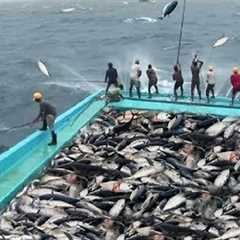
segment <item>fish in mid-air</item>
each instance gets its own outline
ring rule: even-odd
[[[41,72],[45,75],[49,77],[50,76],[47,68],[45,64],[40,60],[38,62],[38,66]]]
[[[229,39],[229,37],[224,36],[220,38],[216,40],[216,41],[213,45],[212,47],[214,48],[219,47],[225,44]]]
[[[162,11],[162,15],[163,16],[159,17],[159,19],[163,19],[167,16],[168,16],[174,11],[178,4],[178,1],[174,0],[176,1],[173,1],[165,5]]]

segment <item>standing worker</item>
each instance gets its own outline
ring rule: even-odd
[[[191,99],[193,102],[194,96],[195,87],[197,87],[198,94],[199,96],[199,100],[201,100],[201,96],[200,83],[200,71],[203,65],[203,62],[197,59],[197,53],[194,57],[194,58],[192,62],[191,69],[192,74],[191,91]]]
[[[105,78],[105,82],[107,82],[106,93],[106,95],[111,85],[114,85],[116,88],[118,85],[118,80],[117,82],[118,77],[118,73],[116,69],[114,68],[112,63],[108,63],[108,70],[106,72]]]
[[[174,68],[174,72],[172,76],[172,77],[175,82],[174,87],[174,92],[175,100],[176,102],[178,98],[177,91],[180,87],[181,93],[181,97],[183,97],[183,86],[184,80],[183,78],[180,64],[176,64],[178,65],[174,65],[173,70]]]
[[[146,72],[147,75],[149,80],[148,85],[148,91],[149,97],[150,99],[152,97],[151,90],[152,87],[153,85],[156,91],[156,95],[157,94],[159,93],[157,85],[158,78],[157,77],[156,71],[153,69],[151,64],[148,65],[148,70]]]
[[[209,95],[210,91],[212,93],[212,97],[210,98],[215,98],[214,89],[216,82],[216,80],[214,70],[212,66],[209,66],[207,74],[207,78],[206,80],[207,84],[206,93],[207,101],[209,104]]]
[[[231,76],[232,92],[232,105],[234,104],[234,100],[236,95],[236,93],[240,91],[240,75],[237,67],[234,67],[233,70],[233,74]]]
[[[141,67],[140,69],[140,64],[139,60],[136,60],[134,64],[133,64],[131,68],[130,79],[130,83],[129,96],[132,97],[132,90],[133,86],[135,86],[137,91],[138,97],[139,98],[141,98],[140,86],[141,88],[140,78],[142,74]]]
[[[51,131],[52,141],[47,145],[56,145],[57,143],[57,135],[54,130],[54,124],[56,117],[57,113],[56,112],[56,108],[50,104],[44,101],[43,102],[43,97],[42,93],[38,92],[35,92],[33,95],[33,101],[34,101],[39,104],[40,108],[39,114],[33,122],[34,123],[38,122],[41,119],[43,121],[43,125],[41,129],[39,130],[44,131],[46,131],[48,126]]]

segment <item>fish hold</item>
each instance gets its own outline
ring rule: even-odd
[[[215,179],[214,184],[216,186],[220,188],[223,187],[228,180],[230,175],[230,170],[228,169],[223,171],[222,171],[219,176]]]
[[[216,123],[207,129],[206,132],[207,135],[212,137],[216,137],[223,133],[225,129],[226,129],[228,125],[227,123],[219,122],[217,123]]]
[[[178,207],[184,203],[185,203],[186,199],[183,194],[179,193],[181,194],[178,194],[175,196],[169,199],[165,206],[164,205],[163,211],[166,211],[174,209]]]
[[[183,115],[178,115],[172,119],[168,124],[168,129],[171,130],[175,129],[179,126],[183,119]]]
[[[114,218],[119,216],[121,212],[125,207],[126,201],[125,199],[121,199],[119,200],[118,200],[114,206],[110,209],[109,214],[111,217],[115,217]]]

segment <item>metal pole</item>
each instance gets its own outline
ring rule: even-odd
[[[178,51],[177,60],[177,64],[179,64],[180,53],[181,49],[182,37],[184,22],[185,15],[186,5],[186,0],[184,0],[183,6],[183,10],[181,24],[179,38]]]

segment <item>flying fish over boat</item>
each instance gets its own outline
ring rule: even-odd
[[[168,16],[174,11],[178,4],[178,1],[174,0],[176,1],[171,1],[171,2],[165,5],[162,11],[162,16],[158,18],[163,19],[167,16]]]
[[[212,47],[214,48],[219,47],[225,44],[229,39],[229,37],[224,36],[220,38],[216,40],[216,41],[213,45]]]
[[[40,60],[38,62],[38,66],[41,72],[45,75],[49,77],[50,76],[47,68],[45,64]]]

